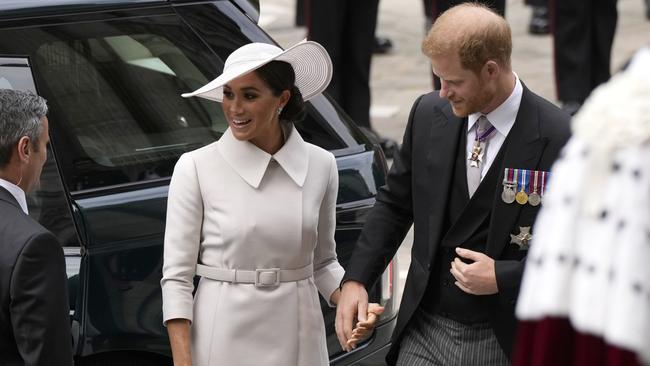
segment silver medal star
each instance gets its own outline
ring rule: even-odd
[[[531,228],[529,225],[525,227],[519,227],[520,231],[518,235],[510,234],[511,238],[511,243],[517,244],[520,250],[528,250],[530,247],[530,242],[533,237],[530,233]]]
[[[484,154],[482,147],[478,145],[473,146],[473,147],[469,157],[468,156],[468,160],[470,160],[470,167],[479,167],[479,166],[482,162]]]
[[[470,158],[470,167],[479,167],[480,163],[482,163],[482,158],[483,160],[484,153],[481,153],[477,155],[475,159]]]

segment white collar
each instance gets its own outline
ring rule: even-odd
[[[0,185],[12,194],[20,206],[23,211],[28,215],[28,210],[25,193],[20,187],[4,179],[0,178]]]
[[[515,79],[515,85],[511,94],[504,102],[491,112],[486,115],[487,118],[497,131],[504,136],[507,136],[515,121],[520,105],[523,92],[523,87],[516,73],[513,72]],[[469,132],[478,119],[484,114],[479,112],[468,115],[468,132]]]
[[[285,136],[288,136],[284,144],[276,154],[272,155],[269,154],[248,141],[242,141],[235,139],[229,127],[216,144],[221,154],[229,165],[250,185],[255,188],[258,188],[270,162],[271,158],[275,160],[299,187],[303,186],[307,174],[309,157],[307,144],[299,134],[292,124],[286,131]]]

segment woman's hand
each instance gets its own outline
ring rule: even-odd
[[[368,305],[367,320],[364,322],[361,321],[357,323],[355,328],[353,329],[352,336],[347,342],[346,347],[345,347],[348,352],[355,348],[358,341],[368,336],[374,329],[376,325],[377,321],[385,308],[376,303],[369,303]]]

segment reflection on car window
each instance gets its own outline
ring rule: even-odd
[[[79,246],[79,240],[72,219],[70,212],[70,208],[56,165],[52,152],[50,144],[47,145],[47,159],[42,171],[40,179],[40,187],[26,196],[29,209],[29,214],[58,238],[60,243],[64,246]]]
[[[84,23],[71,26],[56,26],[37,29],[0,31],[0,49],[10,49],[30,55],[33,61],[38,87],[49,102],[52,136],[70,191],[76,191],[169,177],[176,161],[181,154],[215,141],[225,130],[227,125],[218,104],[197,98],[184,99],[179,96],[181,92],[193,90],[204,84],[216,75],[221,67],[221,62],[173,15],[98,23]]]
[[[47,158],[41,173],[39,185],[34,191],[27,193],[26,198],[30,215],[55,235],[63,246],[79,246],[79,242],[71,216],[70,210],[52,152],[50,144],[47,144]],[[27,58],[7,57],[0,57],[0,88],[20,90],[36,93],[32,72]]]
[[[36,91],[31,71],[29,67],[27,58],[9,57],[0,57],[0,88],[5,89],[11,89],[27,91],[34,93],[36,93]]]

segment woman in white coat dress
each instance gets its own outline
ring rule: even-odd
[[[221,102],[229,127],[219,141],[183,155],[176,165],[170,185],[165,240],[162,286],[164,322],[168,329],[175,365],[215,366],[220,365],[328,365],[324,323],[317,291],[333,306],[337,303],[343,270],[336,258],[334,235],[338,173],[334,157],[327,151],[305,142],[291,123],[304,117],[304,101],[323,91],[331,78],[332,66],[327,52],[317,43],[304,41],[284,51],[273,45],[254,43],[246,45],[233,52],[226,61],[223,74],[203,87],[183,97],[197,96]],[[346,348],[354,347],[356,341],[371,330],[382,308],[374,303],[369,309],[369,315],[357,327],[356,336]],[[192,296],[194,274],[202,277],[195,292]]]

